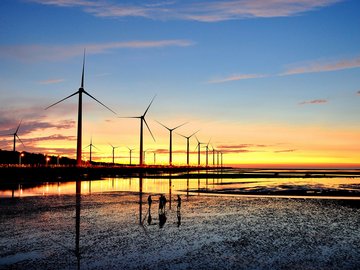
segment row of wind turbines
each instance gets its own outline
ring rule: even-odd
[[[101,105],[114,114],[117,115],[115,111],[114,111],[94,97],[90,94],[84,89],[85,63],[85,49],[84,52],[83,61],[82,65],[81,86],[76,92],[45,108],[45,110],[49,109],[54,106],[78,94],[78,106],[77,139],[76,162],[77,166],[82,166],[82,102],[83,94],[87,95]],[[148,130],[154,141],[156,140],[147,122],[145,117],[151,106],[156,96],[156,94],[151,100],[149,104],[143,114],[139,116],[119,117],[120,118],[129,118],[140,119],[140,134],[139,165],[144,167],[144,142],[143,138],[144,123]],[[191,137],[195,136],[198,143],[196,148],[198,151],[198,165],[200,166],[201,145],[205,145],[206,151],[206,166],[208,166],[208,160],[209,146],[210,140],[207,144],[199,141],[195,135],[199,130],[188,136],[177,134],[183,137],[187,140],[187,165],[190,166],[190,145],[189,141]],[[170,128],[163,124],[157,121],[159,124],[168,130],[170,135],[169,156],[169,165],[172,166],[173,165],[172,154],[172,139],[173,131],[187,124],[187,122],[172,128]],[[18,135],[19,127],[20,129],[21,121],[14,133],[4,135],[9,135],[14,136],[14,140],[13,151],[15,151],[16,143],[16,137],[23,144],[21,140]],[[218,162],[219,164],[219,153],[221,156],[221,165],[222,163],[222,152],[218,151],[213,148],[213,164],[215,164],[215,152],[217,152]],[[92,143],[92,138],[90,144],[86,147],[90,147],[90,162],[92,158],[91,156],[92,150],[92,146],[96,148]],[[113,165],[114,163],[114,153],[116,148],[119,148],[111,145],[113,153]],[[130,160],[131,158],[131,154],[134,149],[129,148],[130,154]]]

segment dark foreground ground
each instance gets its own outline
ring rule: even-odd
[[[147,196],[143,195],[142,219],[144,223],[142,227],[139,223],[139,195],[119,192],[81,196],[80,220],[76,218],[76,196],[63,196],[33,197],[13,199],[0,199],[0,269],[82,269],[360,269],[360,210],[359,201],[312,199],[260,198],[202,196],[182,196],[180,225],[176,209],[176,204],[173,200],[170,210],[167,202],[167,220],[163,227],[159,227],[157,195],[154,199],[152,210],[152,225],[147,224]],[[79,242],[80,256],[76,256],[76,221],[80,221]]]

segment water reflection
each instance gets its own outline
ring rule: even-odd
[[[75,238],[75,255],[77,259],[77,265],[79,270],[80,268],[80,221],[81,201],[81,180],[77,180],[76,183],[76,216],[75,229],[76,233]]]
[[[180,179],[171,177],[163,179],[139,177],[137,178],[108,178],[103,180],[89,181],[81,181],[81,191],[83,195],[95,193],[116,192],[138,192],[141,188],[141,193],[156,194],[168,194],[169,202],[169,209],[172,209],[172,197],[174,191],[180,194],[186,194],[187,198],[193,192],[199,195],[204,191],[213,192],[231,190],[238,190],[242,192],[251,192],[255,190],[263,190],[271,194],[275,191],[284,191],[289,190],[302,192],[302,194],[310,194],[314,191],[318,192],[325,189],[339,191],[355,195],[355,192],[360,192],[360,184],[358,178],[283,178],[279,179],[269,178],[260,178],[212,179],[190,178]],[[70,195],[75,193],[77,183],[75,182],[59,182],[37,183],[12,185],[7,187],[0,187],[0,198],[8,197],[16,198],[29,196]]]

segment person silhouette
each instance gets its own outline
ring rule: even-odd
[[[163,199],[161,200],[163,200],[162,204],[163,202],[163,208],[165,209],[163,209],[165,213],[167,200],[166,197],[163,195],[162,194]]]
[[[152,203],[152,199],[150,194],[148,197],[148,204],[150,210]]]

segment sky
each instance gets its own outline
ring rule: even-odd
[[[152,98],[157,95],[146,116],[155,140],[146,129],[144,135],[145,162],[153,165],[156,152],[156,164],[168,164],[169,132],[159,122],[170,128],[185,124],[173,132],[173,164],[186,164],[186,140],[177,133],[188,136],[197,131],[198,140],[222,152],[224,164],[251,167],[360,167],[360,15],[360,2],[356,0],[228,0],[196,1],[148,0],[141,1],[91,0],[1,0],[0,8],[0,136],[0,149],[12,151],[12,137],[6,134],[14,133],[21,120],[18,134],[24,145],[17,141],[17,150],[31,152],[76,157],[77,95],[49,109],[45,108],[77,91],[80,86],[84,49],[86,49],[85,72],[85,90],[113,110],[114,114],[87,96],[83,96],[83,159],[89,159],[89,146],[91,139],[94,146],[92,155],[94,161],[112,161],[112,146],[119,146],[115,150],[116,163],[129,163],[129,148],[133,148],[133,162],[138,161],[140,120],[122,117],[143,115]],[[197,139],[190,138],[191,164],[197,164]],[[201,164],[205,164],[205,149],[202,144]],[[209,165],[214,160],[209,154]]]

